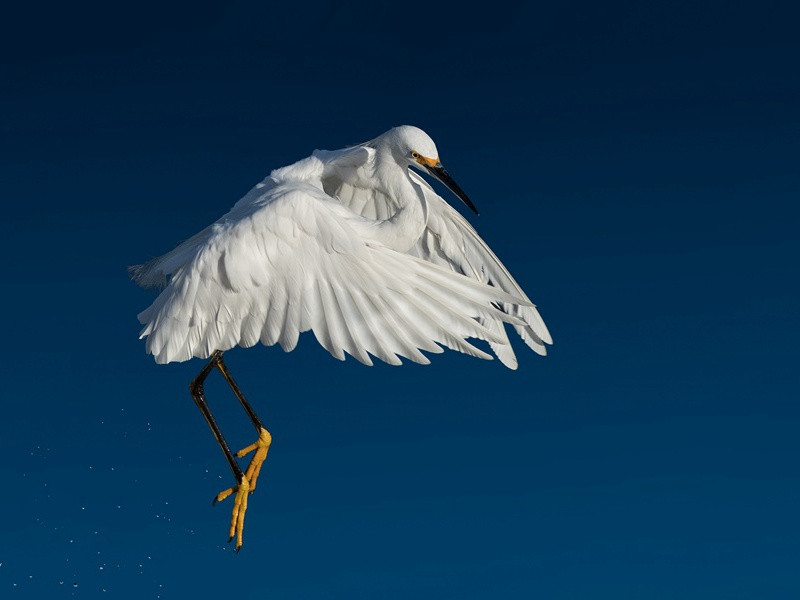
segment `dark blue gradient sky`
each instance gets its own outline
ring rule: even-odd
[[[0,422],[0,597],[5,598],[367,598],[649,598],[800,598],[800,378],[797,367],[800,156],[800,47],[790,3],[581,2],[484,4],[468,9],[433,3],[381,5],[353,1],[290,5],[243,1],[223,4],[36,5],[7,13],[0,28],[0,168],[4,223],[1,287],[4,301],[3,398]],[[399,123],[417,124],[434,136],[447,168],[483,212],[469,218],[540,307],[557,343],[546,360],[520,349],[519,371],[452,353],[435,357],[431,366],[363,366],[330,358],[307,333],[294,353],[263,347],[228,352],[229,366],[274,435],[273,447],[248,514],[243,553],[236,557],[225,543],[229,505],[210,507],[213,494],[232,483],[228,468],[186,390],[201,361],[158,367],[144,352],[135,315],[153,299],[126,279],[125,266],[159,255],[214,220],[271,170],[320,149],[363,141]],[[218,379],[208,385],[211,405],[234,447],[250,444],[253,429]]]

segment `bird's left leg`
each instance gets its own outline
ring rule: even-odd
[[[229,371],[222,358],[221,352],[216,355],[214,366],[220,371],[251,420],[258,434],[257,440],[252,444],[238,451],[234,456],[241,458],[254,451],[254,453],[244,475],[248,485],[247,494],[252,493],[255,489],[260,472],[267,455],[272,439],[271,435],[266,429],[242,393]],[[239,496],[243,491],[240,485],[236,485],[219,493],[215,499],[215,503],[222,500],[235,493],[237,494],[237,504],[240,503]],[[237,528],[236,510],[234,513],[231,526],[231,531]]]

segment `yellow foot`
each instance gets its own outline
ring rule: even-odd
[[[255,452],[244,474],[240,483],[219,493],[214,500],[214,504],[225,499],[235,493],[229,537],[230,542],[236,537],[236,553],[241,549],[243,542],[244,519],[247,508],[248,495],[254,491],[263,464],[266,458],[271,441],[271,435],[267,430],[262,428],[257,441],[236,453],[236,458],[242,458],[251,452]]]

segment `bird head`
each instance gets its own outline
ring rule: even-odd
[[[433,141],[427,133],[417,127],[409,126],[402,126],[394,128],[385,134],[391,136],[391,143],[395,156],[399,163],[415,168],[429,174],[444,184],[476,214],[479,214],[475,206],[466,194],[456,183],[450,175],[444,168],[439,158],[439,154]]]

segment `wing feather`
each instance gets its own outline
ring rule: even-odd
[[[349,293],[334,282],[332,282],[331,287],[334,300],[338,309],[342,315],[342,320],[347,335],[348,343],[346,351],[360,362],[368,366],[372,366],[372,362],[365,348],[365,344],[363,338],[364,317],[356,307]]]
[[[428,221],[426,229],[411,253],[435,264],[447,267],[470,278],[500,289],[512,296],[512,301],[503,300],[496,305],[501,311],[514,318],[512,325],[523,340],[531,349],[540,354],[546,354],[546,344],[552,344],[552,338],[537,309],[498,258],[462,215],[441,198],[420,175],[411,170],[411,177],[422,189],[428,204]],[[506,366],[516,369],[517,362],[506,335],[505,340],[490,342],[492,349]],[[481,322],[497,335],[503,328],[500,322],[481,318]],[[513,301],[513,297],[525,302]]]
[[[171,280],[152,305],[140,314],[147,349],[159,363],[208,357],[214,350],[226,350],[236,345],[279,344],[288,351],[295,347],[300,333],[311,329],[321,345],[340,360],[349,354],[365,364],[371,364],[370,354],[390,364],[400,364],[400,356],[423,364],[430,361],[421,351],[438,352],[445,346],[483,358],[492,357],[466,341],[472,337],[498,344],[508,340],[496,325],[497,321],[524,325],[522,317],[496,308],[514,302],[513,294],[466,278],[450,269],[364,240],[354,224],[359,218],[316,186],[296,181],[280,185],[265,186],[262,195],[252,195],[247,203],[239,202],[227,217],[216,224],[191,257],[173,271]]]
[[[417,243],[409,253],[424,260],[466,276],[465,280],[449,284],[462,291],[469,285],[466,280],[481,285],[489,284],[508,295],[495,304],[495,312],[477,317],[478,323],[490,332],[489,346],[505,366],[513,369],[517,368],[517,360],[503,324],[509,321],[527,346],[539,354],[546,355],[546,345],[552,343],[552,339],[537,309],[493,252],[461,214],[444,201],[419,174],[410,169],[411,178],[419,185],[426,200],[428,209],[428,224]],[[326,190],[351,210],[369,219],[387,219],[397,211],[397,204],[392,198],[351,183],[346,170],[338,169],[334,166],[327,170],[323,182]],[[464,347],[457,340],[454,345]]]

